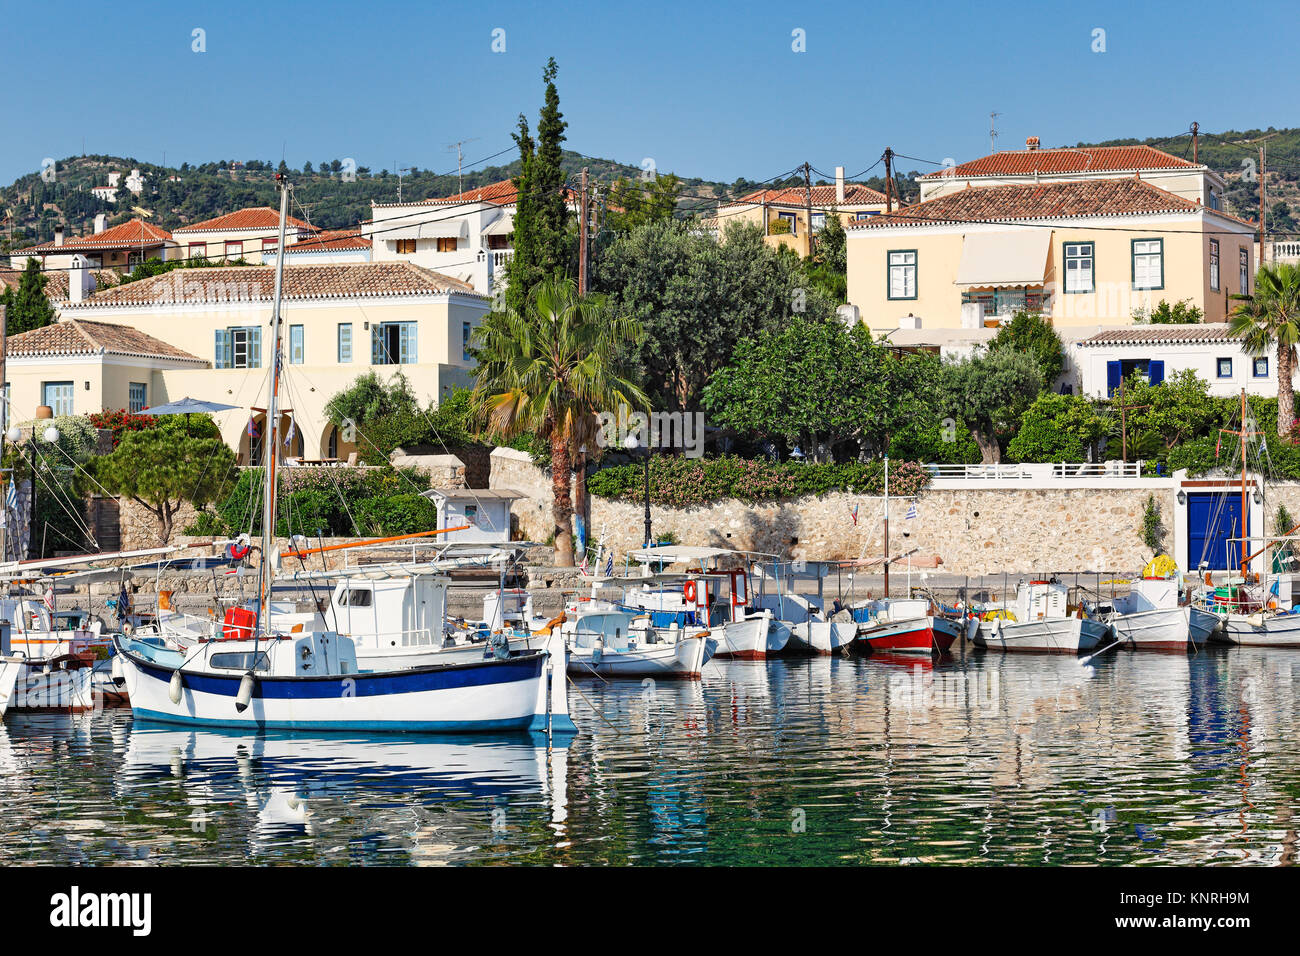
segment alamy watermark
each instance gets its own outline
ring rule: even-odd
[[[596,438],[597,445],[603,448],[633,448],[681,450],[685,457],[698,458],[703,456],[705,427],[703,412],[631,412],[625,407],[616,412],[600,412],[597,417],[600,428]]]

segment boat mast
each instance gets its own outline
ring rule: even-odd
[[[278,396],[282,366],[281,339],[281,303],[285,250],[287,213],[291,186],[282,174],[275,175],[281,193],[279,227],[271,324],[273,364],[268,386],[267,420],[265,430],[264,503],[262,525],[262,548],[258,582],[259,590],[258,614],[260,619],[254,635],[264,630],[269,634],[270,620],[270,602],[275,560],[272,555],[275,525],[277,482],[276,466],[278,455]]]
[[[1241,464],[1241,486],[1240,490],[1241,502],[1241,569],[1243,580],[1243,585],[1247,583],[1248,551],[1248,543],[1246,535],[1248,513],[1247,508],[1246,473],[1247,453],[1246,443],[1247,427],[1247,408],[1246,391],[1244,386],[1241,391],[1241,409],[1240,442]]]
[[[883,561],[884,575],[884,596],[887,601],[890,593],[889,570],[889,504],[890,500],[889,491],[889,458],[887,453],[884,457],[884,546]]]

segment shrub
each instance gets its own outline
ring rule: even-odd
[[[704,459],[662,456],[651,459],[650,494],[652,503],[678,507],[696,506],[724,498],[734,498],[751,503],[846,491],[872,495],[883,494],[884,465],[882,461],[811,464],[789,462],[775,463],[732,456]],[[633,463],[604,468],[588,478],[588,492],[602,497],[640,500],[643,494],[643,464]],[[928,482],[928,472],[917,462],[891,463],[890,494],[913,495]]]
[[[417,494],[403,494],[387,497],[366,499],[358,503],[355,512],[362,535],[386,536],[408,534],[432,530],[437,527],[437,508],[431,501]]]

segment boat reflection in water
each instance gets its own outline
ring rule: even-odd
[[[437,831],[447,828],[481,830],[485,841],[521,826],[549,845],[563,837],[567,816],[567,747],[547,747],[544,735],[307,735],[282,731],[253,735],[237,730],[182,729],[137,722],[130,734],[118,779],[118,795],[175,782],[187,806],[189,830],[199,838],[232,826],[246,829],[249,849],[254,855],[311,857],[326,849],[315,840],[339,844],[337,829],[346,818],[364,809],[376,854],[404,850],[412,863],[453,861],[475,849],[467,843],[438,840]],[[352,842],[346,849],[352,857],[365,852],[365,840]]]

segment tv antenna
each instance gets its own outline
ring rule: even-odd
[[[446,147],[448,151],[456,150],[458,159],[458,193],[463,191],[463,145],[479,140],[479,137],[463,140],[450,144]]]
[[[995,111],[990,113],[990,149],[991,153],[996,152],[996,140],[998,133],[995,126],[996,118],[1003,114]]]

